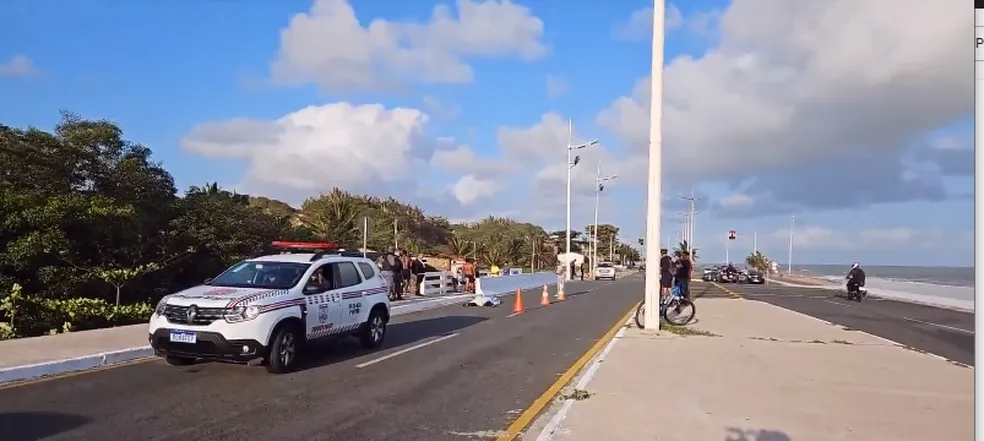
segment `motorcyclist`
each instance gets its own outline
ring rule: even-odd
[[[846,277],[847,283],[846,283],[848,292],[853,292],[865,286],[865,278],[866,276],[864,270],[861,268],[859,263],[855,262]]]
[[[733,263],[729,262],[725,270],[725,272],[729,277],[736,277],[738,272],[736,268],[734,267]]]

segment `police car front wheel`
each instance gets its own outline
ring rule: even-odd
[[[268,356],[266,366],[267,371],[271,373],[286,373],[291,371],[296,364],[296,360],[298,355],[300,342],[299,335],[293,326],[281,326],[276,332],[271,342],[269,355]]]
[[[363,347],[369,349],[375,349],[382,345],[385,335],[387,323],[385,315],[382,309],[374,309],[370,314],[369,318],[360,331],[359,339]]]

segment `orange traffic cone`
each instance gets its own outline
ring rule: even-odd
[[[565,300],[564,287],[564,283],[562,282],[557,285],[557,292],[558,290],[556,297],[558,301],[562,301]]]
[[[543,288],[541,298],[541,306],[546,306],[550,304],[548,289],[546,285],[544,285]]]
[[[513,314],[524,313],[524,305],[522,299],[522,291],[518,287],[515,296],[515,301],[513,309]]]

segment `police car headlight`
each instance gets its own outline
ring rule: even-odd
[[[164,315],[167,304],[167,298],[165,297],[160,300],[156,306],[155,309],[154,313],[159,316],[160,316]]]
[[[229,310],[229,312],[224,317],[226,321],[232,323],[252,320],[258,317],[260,310],[259,306],[251,305],[249,306],[238,306]]]

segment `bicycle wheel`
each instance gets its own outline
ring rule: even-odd
[[[643,301],[637,308],[635,314],[635,322],[638,328],[643,329],[645,328],[645,306],[647,305]]]
[[[668,323],[679,326],[683,326],[691,322],[695,316],[696,310],[695,304],[691,301],[686,299],[674,299],[671,302],[663,312],[663,317],[666,321]]]

